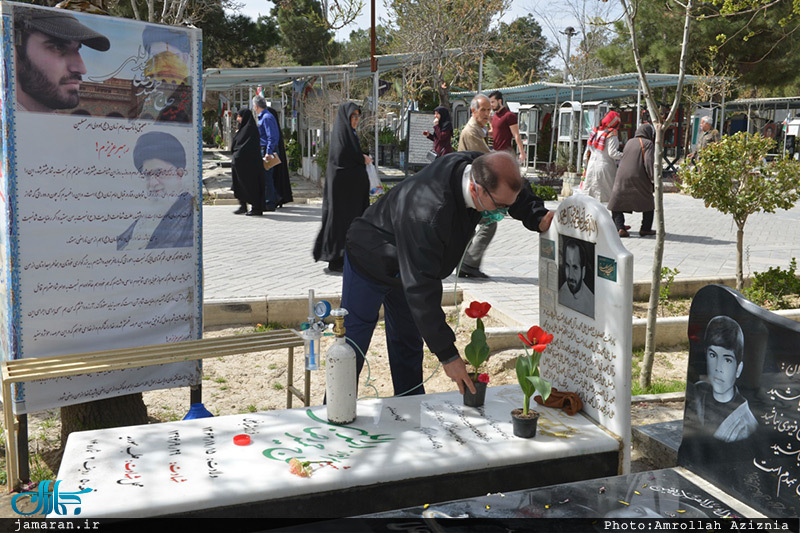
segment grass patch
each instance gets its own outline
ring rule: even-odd
[[[265,324],[256,324],[254,331],[257,332],[263,332],[279,330],[284,329],[288,329],[283,324],[276,322],[269,322]]]
[[[632,382],[631,395],[660,394],[675,392],[684,392],[686,388],[686,383],[683,381],[665,381],[657,380],[651,381],[650,387],[644,388],[640,387],[637,379]]]
[[[686,382],[678,380],[661,380],[653,378],[649,387],[643,389],[639,384],[639,378],[641,374],[641,366],[644,356],[644,349],[633,350],[632,356],[631,389],[631,395],[659,394],[675,392],[684,392],[686,389]]]
[[[42,458],[40,454],[36,453],[30,456],[30,473],[31,481],[36,482],[40,482],[46,480],[51,480],[55,479],[55,475]]]
[[[273,389],[278,390],[283,390],[284,388],[284,387],[281,383],[277,383],[277,382],[272,385]]]

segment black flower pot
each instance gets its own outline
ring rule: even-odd
[[[518,437],[523,438],[531,438],[535,437],[539,418],[539,413],[530,409],[527,416],[523,416],[523,409],[515,409],[511,411],[513,430],[513,434]]]
[[[487,383],[480,382],[472,380],[476,390],[476,394],[472,394],[466,386],[463,398],[464,400],[464,405],[470,407],[480,407],[484,405],[485,401],[485,396],[487,387]],[[472,374],[470,374],[471,378]]]

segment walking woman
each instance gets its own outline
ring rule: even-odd
[[[451,140],[453,132],[453,128],[448,108],[444,106],[435,107],[434,114],[434,129],[432,133],[426,130],[422,134],[435,143],[434,144],[433,150],[438,158],[454,151]]]
[[[282,162],[274,168],[273,179],[278,199],[276,207],[279,208],[285,204],[293,202],[293,197],[288,167],[288,160],[285,147],[283,131],[279,126],[278,156]],[[267,111],[271,113],[280,127],[281,122],[278,113],[273,107],[267,107]]]
[[[620,237],[630,237],[625,225],[624,212],[643,212],[642,222],[639,232],[640,237],[657,234],[652,228],[654,216],[653,182],[654,178],[654,148],[655,134],[653,126],[646,122],[638,128],[634,138],[628,141],[625,145],[608,207],[611,212]]]
[[[617,112],[611,111],[603,119],[599,127],[594,128],[587,143],[587,150],[584,155],[585,171],[585,178],[581,188],[585,193],[604,203],[609,201],[614,184],[616,169],[616,161],[622,157],[622,152],[619,151],[619,145],[617,130],[620,124],[620,117]]]
[[[238,111],[237,120],[239,127],[232,141],[232,173],[233,183],[232,188],[235,196],[239,202],[240,206],[234,213],[261,217],[264,203],[264,186],[262,166],[262,160],[260,152],[260,141],[257,124],[250,109],[244,108]],[[247,204],[251,205],[252,209],[248,211]]]
[[[316,240],[313,252],[314,261],[328,261],[327,272],[342,272],[344,263],[344,250],[347,231],[352,221],[363,213],[369,205],[369,179],[367,174],[366,165],[372,162],[370,157],[362,153],[356,132],[356,128],[360,119],[360,110],[354,102],[344,102],[339,106],[329,147],[324,190],[322,214],[322,226]]]

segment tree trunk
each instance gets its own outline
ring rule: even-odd
[[[141,393],[66,406],[61,408],[61,438],[62,448],[66,443],[68,435],[74,431],[82,431],[144,424],[148,423],[147,410]]]
[[[640,372],[639,383],[642,388],[648,388],[651,384],[655,350],[655,340],[658,309],[665,237],[665,226],[663,212],[663,174],[662,157],[664,130],[660,124],[655,124],[656,141],[654,145],[654,188],[656,243],[654,251],[651,282],[651,288],[649,298],[644,356]]]
[[[743,274],[743,246],[744,224],[738,225],[737,223],[737,250],[736,273],[736,290],[740,292],[742,291],[744,285]]]
[[[674,99],[669,112],[663,120],[650,88],[639,51],[635,21],[635,11],[629,5],[628,0],[620,0],[631,39],[632,50],[641,86],[656,136],[654,146],[654,177],[656,240],[654,255],[650,296],[648,310],[645,350],[639,381],[643,388],[650,387],[655,350],[656,322],[663,260],[665,229],[663,214],[663,173],[662,160],[664,133],[677,111],[683,90],[691,23],[691,15],[694,5],[694,0],[688,0],[685,5],[684,25],[678,83]]]

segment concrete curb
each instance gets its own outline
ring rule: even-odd
[[[718,284],[727,286],[732,288],[736,287],[736,277],[699,277],[697,278],[680,278],[673,281],[670,288],[670,297],[677,298],[692,298],[700,288],[712,284]],[[649,301],[651,281],[646,280],[634,282],[633,293],[633,301]],[[750,277],[745,277],[744,282],[745,286],[749,286],[751,283]]]
[[[652,394],[632,396],[631,399],[631,403],[653,403],[675,401],[681,401],[685,400],[685,392],[674,392],[670,393]]]
[[[205,300],[203,307],[203,316],[204,327],[215,326],[228,326],[266,324],[270,322],[276,322],[289,327],[296,326],[307,320],[308,312],[308,298],[282,297],[271,297],[267,296],[262,298],[246,298],[226,300]],[[334,309],[341,304],[341,296],[337,294],[315,294],[316,300],[327,300]],[[453,291],[444,291],[442,298],[442,306],[453,306]],[[457,289],[456,294],[457,305],[463,301],[463,292]]]

